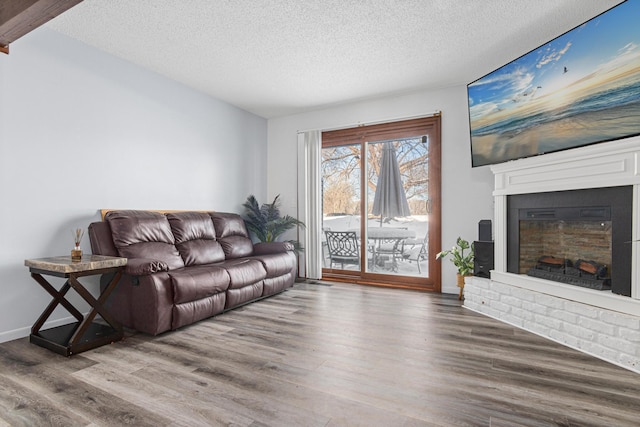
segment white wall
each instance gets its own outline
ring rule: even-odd
[[[314,129],[329,129],[392,119],[399,119],[431,113],[438,110],[442,112],[442,238],[443,249],[451,247],[459,235],[469,240],[476,240],[478,233],[478,221],[482,219],[493,219],[493,175],[488,167],[471,168],[469,126],[468,120],[466,87],[460,86],[433,91],[426,91],[339,106],[333,108],[269,120],[268,127],[268,193],[270,198],[281,193],[284,211],[296,215],[296,144],[298,131]],[[446,293],[457,293],[455,269],[451,262],[445,260],[442,270],[442,291]]]
[[[99,208],[170,209],[205,209],[240,212],[242,202],[253,192],[260,200],[266,196],[267,121],[45,28],[39,28],[13,44],[10,55],[0,55],[0,342],[28,335],[31,326],[51,298],[30,277],[23,259],[68,254],[73,245],[71,230],[99,219]],[[68,317],[65,310],[54,312],[53,320]],[[81,245],[85,252],[90,253],[89,241],[86,235]],[[97,290],[97,280],[90,280],[92,291]]]

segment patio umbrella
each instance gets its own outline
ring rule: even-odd
[[[385,142],[383,148],[380,170],[373,203],[372,214],[381,216],[381,226],[383,218],[400,217],[408,216],[411,214],[402,182],[399,167],[395,150],[391,142]]]

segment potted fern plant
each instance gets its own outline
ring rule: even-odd
[[[464,286],[464,277],[472,275],[474,268],[474,247],[468,241],[458,237],[455,245],[449,250],[445,250],[440,252],[436,255],[436,259],[439,260],[451,255],[450,259],[457,268],[457,285],[460,289],[460,294],[459,298],[461,299]],[[466,254],[464,252],[468,250]]]
[[[279,194],[274,198],[273,202],[260,205],[254,195],[249,195],[243,206],[245,210],[244,220],[248,230],[261,242],[274,242],[283,234],[287,231],[297,226],[305,227],[305,224],[292,216],[286,215],[282,216],[280,212],[280,206]],[[288,240],[294,247],[296,251],[301,252],[304,250],[297,240]]]

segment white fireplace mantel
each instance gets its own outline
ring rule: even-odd
[[[491,166],[495,179],[494,199],[495,203],[495,263],[491,278],[495,281],[611,310],[634,315],[640,314],[640,274],[639,270],[640,212],[638,205],[640,198],[640,136],[518,160]],[[632,242],[632,297],[616,295],[606,291],[597,291],[507,272],[507,195],[583,189],[622,186],[633,185],[633,221],[632,234],[629,238]]]

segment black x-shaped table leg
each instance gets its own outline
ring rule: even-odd
[[[41,274],[59,275],[48,272],[31,269],[31,277],[43,287],[53,298],[31,329],[31,341],[37,344],[67,356],[122,339],[123,335],[122,325],[105,309],[104,305],[107,299],[117,284],[122,274],[122,268],[108,268],[110,269],[94,270],[90,274],[86,272],[66,273],[60,277],[67,277],[67,280],[58,292]],[[103,290],[97,300],[78,280],[78,277],[89,275],[104,274],[116,272],[111,281]],[[44,331],[40,330],[58,305],[62,306],[79,322],[58,327]],[[72,287],[93,309],[85,316],[66,299],[66,295]],[[107,325],[94,323],[94,318],[99,314]]]

